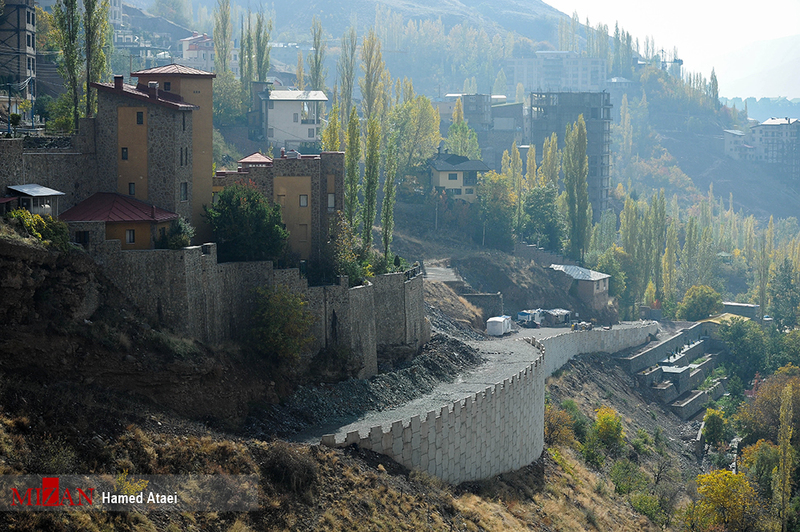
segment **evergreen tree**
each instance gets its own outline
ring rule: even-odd
[[[215,55],[214,59],[216,72],[219,74],[229,71],[229,62],[231,54],[232,29],[230,0],[218,0],[215,15],[214,31],[213,35]]]
[[[356,221],[359,215],[360,203],[358,195],[359,191],[360,173],[359,165],[360,157],[360,129],[359,120],[354,106],[352,107],[348,125],[347,140],[345,159],[346,170],[345,179],[345,196],[344,203],[345,217],[349,227],[353,228]]]
[[[568,125],[566,130],[565,145],[563,159],[565,188],[567,196],[569,239],[570,244],[569,255],[576,259],[582,259],[587,246],[590,226],[587,175],[588,177],[588,158],[586,154],[587,143],[586,128],[583,115],[579,115],[577,122],[573,125]]]
[[[396,190],[395,181],[397,169],[396,144],[396,139],[393,135],[388,142],[385,166],[385,178],[383,188],[383,199],[381,209],[381,227],[382,241],[385,260],[389,261],[390,245],[393,237],[394,221],[394,214],[395,194]]]
[[[377,205],[377,191],[379,182],[380,150],[380,139],[381,135],[380,126],[377,117],[370,117],[367,123],[367,135],[365,161],[364,192],[364,201],[362,211],[362,236],[363,248],[366,252],[371,248],[372,240],[372,230],[376,215]]]

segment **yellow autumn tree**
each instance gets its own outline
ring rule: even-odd
[[[727,532],[743,532],[747,530],[752,530],[752,525],[760,517],[761,511],[756,493],[744,474],[735,474],[729,470],[721,469],[697,476],[697,490],[701,497],[699,502],[700,510],[699,514],[709,516],[712,525],[722,526]]]

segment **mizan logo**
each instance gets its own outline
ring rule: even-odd
[[[40,506],[44,507],[77,506],[93,505],[94,492],[95,488],[91,488],[83,489],[79,488],[75,489],[71,492],[68,488],[60,489],[60,479],[57,477],[44,477],[42,480],[42,487],[28,488],[23,494],[16,488],[11,487],[12,506]]]

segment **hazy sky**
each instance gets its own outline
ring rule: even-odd
[[[729,3],[723,8],[720,2],[709,0],[674,0],[670,2],[646,0],[543,0],[548,4],[570,15],[576,10],[583,24],[588,16],[592,27],[599,22],[607,24],[612,35],[615,20],[643,44],[646,35],[654,37],[657,47],[669,50],[676,46],[686,69],[702,72],[707,78],[714,66],[720,79],[721,95],[732,96],[778,96],[800,97],[800,79],[795,94],[786,94],[787,89],[777,83],[772,87],[766,79],[763,84],[737,82],[768,65],[774,56],[760,58],[758,65],[736,65],[734,53],[755,42],[800,34],[800,0],[764,0],[745,3]],[[744,90],[763,94],[732,94]]]

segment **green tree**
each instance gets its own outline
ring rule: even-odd
[[[725,441],[725,427],[726,423],[723,411],[710,408],[706,410],[704,418],[703,436],[710,445],[715,445]]]
[[[569,244],[569,256],[575,259],[582,259],[587,246],[591,220],[589,216],[588,183],[587,185],[588,167],[586,126],[582,115],[580,115],[577,122],[573,126],[568,125],[566,130],[565,145],[563,156],[564,181],[567,197],[568,216],[567,217]]]
[[[778,442],[779,446],[779,462],[777,472],[777,479],[780,513],[782,524],[782,532],[787,532],[788,508],[791,496],[791,482],[794,469],[794,450],[791,442],[793,430],[792,385],[788,384],[781,393],[780,422]]]
[[[273,24],[271,19],[265,19],[263,9],[256,14],[255,49],[255,71],[259,82],[265,82],[270,66],[270,56],[271,48],[270,41]]]
[[[724,321],[719,330],[719,335],[727,347],[728,357],[732,365],[735,374],[744,382],[750,382],[757,371],[764,371],[767,348],[763,329],[756,322],[735,318],[729,321]]]
[[[84,36],[84,55],[86,62],[85,72],[86,76],[86,117],[92,117],[96,106],[95,89],[91,88],[91,83],[101,81],[107,70],[108,65],[107,58],[105,54],[106,40],[108,33],[108,20],[109,0],[83,0],[84,10],[83,16]]]
[[[539,174],[539,181],[542,183],[549,183],[557,188],[559,183],[559,176],[561,165],[561,155],[558,149],[558,141],[555,131],[550,138],[545,139],[543,146],[542,158],[542,162],[538,170]]]
[[[610,453],[614,454],[620,451],[624,444],[625,433],[623,429],[621,416],[614,409],[604,406],[597,410],[597,416],[592,430],[597,436],[598,440]]]
[[[797,310],[800,303],[800,293],[795,282],[795,275],[791,260],[787,256],[773,273],[768,286],[768,290],[770,303],[770,311],[772,316],[781,330],[793,328],[797,323]]]
[[[351,26],[342,37],[341,44],[341,51],[337,65],[339,84],[341,91],[341,111],[342,123],[349,118],[352,105],[352,96],[355,85],[356,69],[357,36],[355,28]]]
[[[360,127],[358,117],[354,106],[349,117],[347,137],[347,147],[345,155],[345,165],[346,169],[345,178],[345,185],[344,212],[347,223],[352,228],[356,221],[359,215],[360,203],[358,196],[359,191],[360,175],[359,163],[360,159]]]
[[[743,473],[735,474],[729,470],[719,469],[706,474],[702,474],[697,477],[697,490],[701,497],[700,504],[711,518],[713,524],[721,526],[723,530],[731,532],[744,532],[753,529],[752,524],[758,521],[759,513],[759,503],[755,491]]]
[[[216,71],[219,76],[229,70],[229,62],[231,54],[232,29],[230,0],[217,0],[217,8],[214,15],[214,33],[213,33],[215,57],[214,58]]]
[[[80,11],[77,0],[57,0],[53,10],[53,20],[55,32],[55,40],[61,53],[61,60],[59,64],[59,72],[65,81],[67,91],[69,95],[72,118],[70,129],[78,126],[79,116],[80,86],[79,80],[80,64],[82,59],[79,41],[81,26]]]
[[[364,201],[362,211],[362,240],[365,252],[371,248],[372,240],[372,231],[377,209],[377,193],[379,181],[380,159],[380,145],[381,131],[380,124],[375,116],[367,120],[367,138],[365,160],[364,191]]]
[[[450,153],[467,157],[471,160],[481,160],[481,153],[477,138],[477,134],[467,124],[463,116],[463,109],[460,97],[456,103],[452,117],[452,121],[449,127],[447,137],[445,140],[445,147]]]
[[[364,118],[370,118],[376,112],[381,105],[381,81],[385,67],[382,57],[381,47],[381,43],[374,29],[370,28],[369,32],[364,37],[362,42],[361,59],[362,62],[361,66],[364,76],[359,82],[362,95],[362,107]]]
[[[323,129],[322,138],[322,151],[340,151],[341,147],[341,140],[340,136],[341,132],[341,128],[339,122],[339,109],[337,104],[332,109],[328,116],[328,121]]]
[[[745,447],[742,452],[740,463],[742,469],[745,473],[749,481],[754,484],[760,496],[765,500],[769,501],[773,499],[772,483],[773,473],[777,468],[779,464],[779,450],[778,445],[760,438],[755,444]]]
[[[512,184],[508,176],[491,171],[483,175],[479,181],[478,192],[481,223],[477,239],[481,244],[503,250],[511,250],[513,246],[513,227],[514,205],[512,198]]]
[[[719,87],[717,78],[713,67],[712,69],[709,86],[709,97],[713,102],[715,110],[719,111],[721,105],[719,99]]]
[[[311,328],[315,319],[309,310],[307,301],[300,295],[292,292],[283,285],[266,286],[256,289],[256,309],[252,317],[248,340],[249,347],[260,359],[265,361],[278,371],[291,371],[293,365],[297,363],[303,350],[312,343],[314,339],[311,333]]]
[[[493,86],[492,91],[492,95],[506,95],[507,89],[507,79],[503,69],[501,68],[498,73]]]
[[[305,83],[303,54],[301,50],[298,50],[297,62],[296,71],[296,80],[295,84],[297,89],[301,91],[305,90],[306,83]]]
[[[266,197],[251,183],[238,183],[224,188],[219,194],[217,202],[211,206],[204,206],[205,215],[215,235],[218,246],[218,254],[220,261],[253,261],[274,260],[283,254],[289,234],[283,228],[280,205],[270,205]]]
[[[323,38],[323,34],[321,22],[315,15],[312,19],[312,44],[313,48],[312,52],[307,58],[309,70],[309,83],[312,90],[325,91],[325,82],[327,75],[327,70],[324,65],[326,53],[326,42]]]
[[[433,107],[429,99],[424,96],[415,96],[408,101],[396,107],[392,110],[391,122],[393,131],[397,132],[398,144],[398,166],[405,171],[413,167],[424,164],[436,149],[441,140],[439,129],[439,114]]]
[[[721,295],[712,288],[707,286],[702,285],[700,286],[692,286],[686,293],[678,309],[678,317],[690,321],[698,321],[707,318],[711,314],[720,312],[723,308]]]
[[[627,255],[623,249],[616,245],[612,245],[599,257],[596,269],[611,276],[609,284],[609,295],[613,297],[618,297],[622,298],[627,292],[626,276],[620,264],[619,256]]]
[[[216,126],[229,125],[240,122],[244,119],[244,115],[241,96],[242,88],[240,81],[238,81],[232,71],[228,70],[223,72],[218,73],[213,85],[213,92],[214,96],[212,106],[213,121]]]
[[[664,297],[665,301],[674,301],[677,284],[677,269],[676,265],[677,261],[678,237],[677,226],[674,219],[667,230],[666,245],[662,261],[662,282]]]
[[[385,178],[383,188],[383,199],[381,209],[381,229],[384,258],[388,262],[390,254],[390,245],[393,237],[394,221],[394,209],[396,188],[395,181],[397,169],[396,146],[395,138],[393,135],[388,142],[385,166]]]
[[[564,222],[557,208],[557,190],[552,185],[535,185],[525,197],[523,209],[523,223],[520,234],[528,243],[534,243],[549,250],[560,251],[564,232]]]

